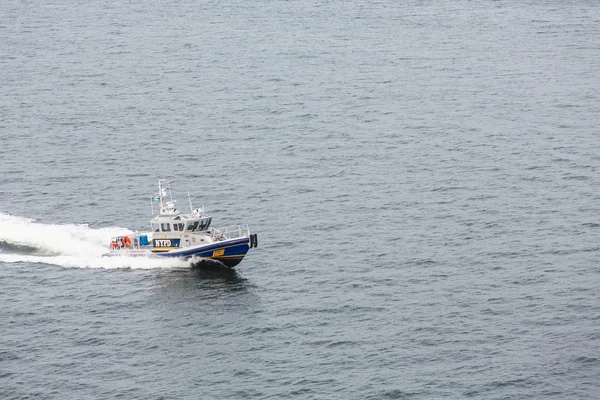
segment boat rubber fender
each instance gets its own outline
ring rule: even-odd
[[[257,234],[251,234],[249,238],[250,240],[249,248],[256,248],[258,244],[257,239]]]

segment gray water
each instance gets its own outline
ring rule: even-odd
[[[0,399],[265,399],[600,398],[600,177],[600,7],[593,1],[274,1],[27,1],[0,2]],[[234,271],[192,268],[184,262],[112,261],[100,257],[111,234],[126,229],[147,229],[151,199],[158,177],[169,178],[181,208],[187,208],[187,194],[207,208],[217,226],[245,222],[259,235],[259,244]]]

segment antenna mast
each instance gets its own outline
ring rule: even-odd
[[[158,184],[158,195],[160,202],[160,210],[164,209],[163,208],[163,197],[165,194],[165,189],[163,189],[162,184],[162,182],[165,180],[163,179],[159,179]]]

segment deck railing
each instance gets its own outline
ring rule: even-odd
[[[221,228],[212,228],[212,235],[211,235],[214,240],[219,240],[237,238],[246,237],[250,237],[250,230],[247,224],[241,225],[234,225]]]

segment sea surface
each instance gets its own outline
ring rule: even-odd
[[[331,1],[298,0],[146,1],[5,0],[0,3],[0,399],[600,399],[600,4],[596,1],[543,0]],[[168,178],[180,208],[187,211],[189,194],[195,205],[203,204],[217,226],[248,223],[260,243],[235,270],[195,268],[180,260],[102,259],[112,235],[149,228],[151,198],[159,178]]]

